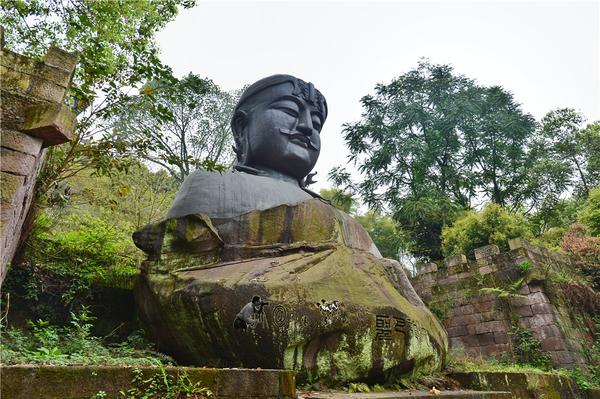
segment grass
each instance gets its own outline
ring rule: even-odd
[[[452,372],[531,372],[544,373],[549,372],[544,369],[527,364],[520,364],[508,359],[498,359],[490,358],[486,359],[480,358],[473,358],[455,354],[450,351],[447,369],[447,371]]]

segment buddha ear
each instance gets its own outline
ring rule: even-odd
[[[237,141],[243,135],[243,131],[247,124],[248,120],[248,112],[241,110],[237,110],[232,118],[231,125],[234,137]]]
[[[248,120],[248,113],[242,110],[237,110],[234,114],[231,121],[231,128],[232,128],[235,145],[232,150],[235,152],[237,160],[239,164],[244,164],[246,160],[247,142],[247,137],[244,137],[244,130],[247,124]]]

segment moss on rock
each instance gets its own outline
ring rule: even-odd
[[[209,235],[199,227],[189,228],[190,223],[200,224],[210,231],[209,223],[194,215],[168,222],[161,258],[147,264],[147,273],[142,276],[136,290],[142,316],[161,348],[182,362],[197,365],[236,367],[290,368],[298,371],[300,380],[317,380],[334,383],[350,381],[382,381],[391,376],[431,373],[442,368],[447,350],[447,336],[442,326],[417,297],[401,267],[392,261],[381,259],[364,229],[345,214],[316,199],[293,206],[282,206],[261,212],[255,211],[234,219],[212,221],[215,231]],[[232,328],[234,320],[239,310],[256,294],[269,303],[257,317],[257,326],[245,332]],[[215,237],[222,239],[223,247],[206,244]],[[185,241],[175,250],[173,246],[174,239]],[[208,263],[208,256],[216,257],[220,261]],[[193,250],[180,250],[193,242]]]

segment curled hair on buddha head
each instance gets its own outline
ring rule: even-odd
[[[257,97],[255,95],[270,87],[289,82],[292,86],[292,90],[290,94],[303,99],[317,108],[323,117],[323,124],[327,116],[328,110],[326,100],[320,91],[316,89],[312,83],[303,80],[290,75],[281,74],[277,74],[262,79],[249,86],[242,94],[234,110],[231,122],[231,127],[233,132],[235,143],[234,151],[236,153],[238,165],[247,165],[248,148],[249,148],[248,142],[249,138],[241,134],[238,127],[238,123],[239,118],[245,118],[256,104],[252,101]]]

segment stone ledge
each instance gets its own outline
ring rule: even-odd
[[[503,390],[510,391],[514,398],[539,398],[570,399],[585,399],[588,397],[579,391],[575,382],[573,379],[549,373],[523,372],[456,372],[449,374],[449,377],[459,382],[463,388],[481,390]]]
[[[49,101],[61,102],[66,90],[71,82],[71,78],[78,60],[78,56],[55,47],[51,47],[46,54],[42,62],[27,57],[2,48],[1,56],[0,69],[4,89],[13,89]]]
[[[417,264],[417,273],[420,274],[425,274],[437,272],[438,268],[436,264],[434,263],[419,263],[421,264]]]
[[[88,399],[101,390],[107,393],[107,398],[116,397],[120,391],[130,389],[135,367],[103,366],[1,366],[0,397],[15,399],[49,399],[53,398],[70,399]],[[191,382],[210,389],[218,399],[223,398],[290,399],[296,397],[294,372],[287,370],[227,369],[173,367],[166,367],[166,373],[175,376],[182,372],[186,372]],[[144,379],[159,372],[158,367],[136,367],[144,372]]]
[[[467,259],[465,255],[463,254],[459,254],[461,255],[456,255],[450,256],[444,259],[444,263],[447,268],[451,268],[460,265],[467,264]]]
[[[41,104],[30,106],[26,111],[25,120],[21,130],[25,133],[43,140],[45,147],[61,144],[69,141],[73,138],[73,134],[75,123],[75,116],[67,106],[62,104]]]
[[[45,56],[43,61],[46,65],[61,69],[70,73],[74,71],[75,68],[78,61],[78,55],[66,51],[54,46],[51,46]]]
[[[474,249],[474,254],[476,261],[480,261],[486,258],[500,253],[499,248],[497,245],[493,244],[489,245]]]

